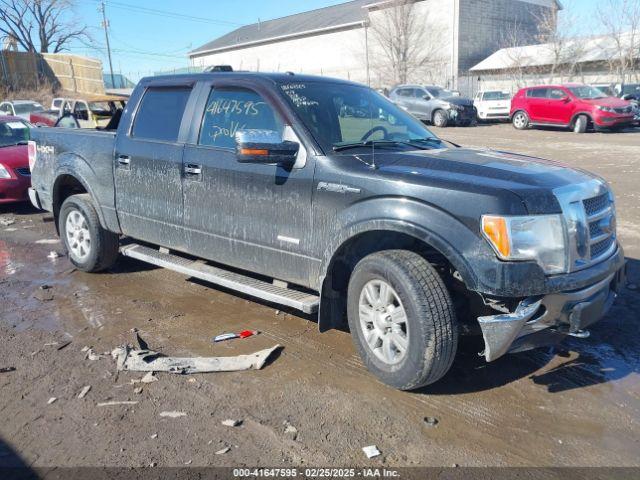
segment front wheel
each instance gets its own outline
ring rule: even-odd
[[[104,229],[101,225],[96,211],[88,194],[79,194],[68,197],[61,206],[58,221],[59,231],[71,261],[79,270],[87,272],[98,272],[110,268],[118,258],[119,236]]]
[[[586,132],[588,127],[588,117],[585,115],[580,115],[575,121],[573,130],[575,134],[576,133],[581,134]]]
[[[456,352],[458,335],[456,318],[450,295],[438,273],[424,258],[413,252],[402,250],[390,250],[369,255],[358,263],[350,279],[348,290],[348,320],[354,343],[367,368],[384,383],[400,390],[410,390],[434,383],[443,377],[450,368]]]
[[[446,127],[448,123],[448,120],[446,112],[442,110],[438,110],[434,113],[433,118],[433,122],[434,126],[442,128]]]

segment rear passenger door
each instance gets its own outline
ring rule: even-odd
[[[131,237],[175,249],[184,249],[182,181],[182,158],[184,147],[184,137],[182,133],[183,118],[192,89],[190,85],[170,86],[150,86],[145,89],[132,120],[121,126],[116,137],[115,166],[116,206],[122,232]]]
[[[532,122],[547,122],[548,116],[548,88],[544,87],[545,88],[536,88],[530,89],[527,93],[527,99],[528,113]]]
[[[235,267],[302,285],[308,285],[310,266],[309,250],[312,236],[312,218],[311,201],[314,165],[311,157],[307,158],[305,147],[280,113],[272,93],[252,84],[202,83],[198,98],[198,109],[193,119],[189,143],[185,146],[183,187],[184,193],[184,221],[188,237],[189,253]],[[276,131],[282,138],[300,143],[301,152],[296,166],[290,169],[275,165],[238,163],[236,153],[235,133],[241,129],[255,129]]]

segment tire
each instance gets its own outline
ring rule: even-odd
[[[389,250],[367,256],[357,264],[350,279],[348,290],[348,320],[354,344],[368,370],[384,383],[399,390],[411,390],[434,383],[443,377],[451,367],[457,349],[458,335],[457,322],[451,298],[442,280],[434,268],[423,258],[417,254],[406,250]],[[384,283],[387,287],[387,306],[384,310],[381,305],[374,307],[376,292],[380,299]],[[388,322],[394,312],[397,316],[396,322]]]
[[[79,194],[68,197],[62,204],[58,218],[58,223],[60,235],[71,262],[79,270],[86,272],[98,272],[108,269],[116,262],[119,252],[119,236],[104,229],[101,225],[89,194]]]
[[[443,128],[447,127],[448,121],[447,115],[445,111],[440,109],[434,112],[433,117],[433,125],[440,128]]]
[[[585,115],[582,115],[578,116],[574,123],[573,130],[574,134],[575,133],[581,134],[586,133],[588,127],[589,121],[587,116]]]
[[[513,115],[512,119],[512,123],[514,127],[518,130],[524,130],[528,128],[530,123],[529,117],[527,113],[523,111],[518,111]]]

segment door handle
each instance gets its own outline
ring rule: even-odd
[[[202,172],[202,166],[200,165],[191,164],[187,164],[184,170],[185,174],[194,175],[200,175]]]
[[[131,161],[130,157],[129,156],[121,155],[119,156],[118,157],[118,161],[119,165],[125,166],[129,166]]]

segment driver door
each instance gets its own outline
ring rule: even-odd
[[[307,157],[304,146],[267,94],[252,87],[226,83],[203,83],[197,104],[203,107],[194,114],[189,142],[186,146],[183,159],[184,222],[189,253],[221,263],[297,284],[307,285],[309,281],[311,241],[313,237],[311,203],[313,182],[314,162],[311,156]],[[246,129],[255,129],[277,131],[282,138],[300,143],[301,157],[293,168],[287,169],[276,165],[239,163],[236,155],[235,132]]]

